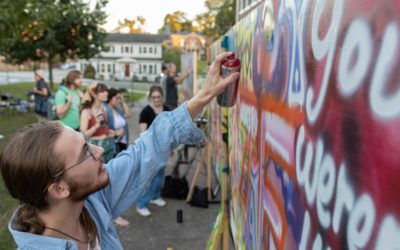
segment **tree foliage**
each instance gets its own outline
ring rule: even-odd
[[[163,62],[168,63],[173,63],[176,65],[177,69],[180,69],[180,62],[181,58],[180,57],[181,53],[179,49],[177,48],[170,48],[164,47],[163,50]]]
[[[52,85],[52,66],[54,62],[59,60],[63,62],[68,58],[74,59],[79,58],[89,59],[104,49],[104,40],[106,33],[100,26],[105,23],[106,15],[103,9],[108,0],[98,0],[92,10],[84,0],[17,0],[15,1],[2,1],[1,5],[0,24],[0,31],[2,35],[0,39],[0,53],[6,56],[7,60],[12,63],[22,63],[28,60],[37,61],[47,61],[49,65],[50,79]]]
[[[225,34],[235,23],[235,12],[236,6],[235,1],[227,0],[225,0],[219,9],[216,15],[215,22],[215,34],[219,37]]]
[[[201,33],[208,37],[212,38],[213,40],[217,39],[225,34],[235,23],[235,0],[205,0],[205,5],[208,10],[204,13],[197,15],[195,19],[191,21],[187,19],[185,12],[177,11],[171,14],[167,14],[164,19],[164,24],[160,30],[159,28],[159,34],[165,31],[169,31],[166,33],[181,33],[186,31],[190,32],[192,31]]]
[[[192,21],[187,18],[187,14],[185,12],[179,11],[175,11],[175,12],[168,14],[164,17],[164,22],[162,28],[158,31],[161,33],[165,30],[167,30],[172,33],[191,32],[192,30]]]
[[[144,26],[146,22],[145,18],[144,18],[141,16],[137,16],[136,19],[131,19],[125,18],[122,23],[119,19],[117,28],[114,29],[114,32],[119,33],[121,33],[122,30],[126,28],[128,28],[128,33],[144,33]]]

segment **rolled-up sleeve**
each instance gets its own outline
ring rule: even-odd
[[[187,109],[186,102],[173,111],[160,113],[152,124],[149,129],[142,133],[138,139],[124,151],[106,165],[106,171],[109,173],[110,183],[103,191],[114,218],[123,213],[150,184],[151,180],[159,170],[166,165],[170,150],[181,144],[194,144],[203,139],[203,133],[195,126]]]

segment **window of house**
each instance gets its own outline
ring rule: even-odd
[[[149,51],[150,54],[153,53],[153,48],[151,47],[150,46]]]
[[[127,45],[125,48],[125,53],[129,53],[129,47]]]
[[[96,70],[98,73],[100,71],[100,67],[99,63],[97,63]]]
[[[103,64],[101,64],[101,72],[105,72],[105,65]]]
[[[149,65],[149,73],[152,74],[153,72],[153,66],[151,65]]]
[[[113,73],[114,75],[116,71],[115,68],[115,64],[113,64]]]
[[[147,51],[146,47],[143,47],[143,53],[147,53]]]
[[[121,44],[120,50],[121,48],[121,53],[123,53],[123,46]]]
[[[147,71],[147,65],[143,65],[143,72],[146,73]]]
[[[107,72],[110,73],[111,71],[111,65],[109,64],[107,64]]]
[[[139,47],[139,54],[143,53],[142,52],[142,47]]]
[[[142,65],[140,63],[139,68],[139,74],[143,73],[142,72]]]
[[[154,47],[154,53],[157,54],[157,47]]]
[[[158,74],[157,71],[157,65],[155,63],[154,68],[154,74]]]

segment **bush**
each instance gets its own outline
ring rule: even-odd
[[[100,74],[98,78],[99,81],[100,79],[100,81],[104,80],[104,75],[102,74]]]
[[[96,71],[94,67],[90,64],[89,64],[85,67],[84,74],[84,78],[89,79],[95,79],[96,73]]]
[[[155,83],[159,83],[161,78],[161,76],[157,76],[154,81]]]
[[[148,78],[145,76],[142,77],[142,82],[148,82]]]
[[[135,75],[134,74],[131,81],[134,82],[139,82],[139,78]]]

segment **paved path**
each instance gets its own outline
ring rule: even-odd
[[[208,239],[212,230],[213,224],[217,215],[219,204],[210,204],[208,209],[193,207],[181,200],[167,199],[167,207],[161,208],[151,205],[149,208],[152,214],[149,218],[142,217],[136,213],[135,206],[132,206],[124,216],[130,222],[130,226],[126,228],[118,227],[118,232],[125,250],[166,250],[169,246],[176,250],[197,250],[205,249]],[[140,102],[136,103],[132,110],[132,116],[128,119],[131,137],[131,141],[135,140],[139,134],[138,123],[138,119],[141,108],[147,104],[147,98],[143,98]],[[183,223],[177,223],[177,209],[183,209]],[[167,175],[171,170],[171,166],[167,166]]]

